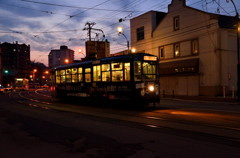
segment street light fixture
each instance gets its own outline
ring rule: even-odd
[[[130,53],[129,48],[129,41],[126,36],[123,32],[123,28],[122,27],[118,27],[118,30],[119,36],[120,34],[124,36],[127,41],[127,45],[128,55]]]
[[[137,52],[136,51],[136,48],[132,48],[131,51],[133,53]]]
[[[64,63],[65,61],[65,64],[69,64],[69,59],[65,59]]]
[[[37,71],[37,69],[33,69],[33,80],[35,80],[35,74]]]

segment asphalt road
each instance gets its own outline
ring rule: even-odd
[[[132,158],[169,158],[182,157],[187,158],[218,157],[236,158],[240,157],[240,136],[239,132],[240,126],[239,106],[235,103],[201,102],[197,101],[186,101],[170,99],[162,100],[158,108],[137,109],[117,107],[93,106],[79,105],[67,103],[51,102],[47,92],[43,91],[36,92],[28,92],[0,95],[0,158],[10,158],[14,157],[21,158],[55,158],[95,157],[98,158],[121,158],[125,157]]]

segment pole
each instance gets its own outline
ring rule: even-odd
[[[238,83],[237,88],[237,99],[240,103],[240,64],[239,53],[240,55],[239,48],[239,28],[240,26],[239,25],[238,12],[236,16],[237,22],[237,58],[238,56],[237,61],[238,59],[237,64],[237,78],[238,76],[237,81],[237,85]]]
[[[128,54],[130,54],[130,49],[129,51],[130,47],[129,49],[130,45],[129,47],[129,41],[124,33],[121,33],[125,38],[127,40],[127,44]]]
[[[239,26],[240,28],[239,23],[239,16],[237,8],[233,0],[231,0],[232,3],[234,7],[236,14],[236,28],[237,44],[237,101],[239,101],[240,103],[240,66],[239,53],[240,55],[239,48]]]

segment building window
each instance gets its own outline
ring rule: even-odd
[[[180,44],[179,43],[175,43],[174,46],[174,57],[179,57],[180,55]]]
[[[165,56],[164,47],[159,47],[159,57],[160,59],[165,58]]]
[[[199,52],[199,44],[197,39],[193,40],[192,39],[191,44],[192,54],[195,55],[197,55]]]
[[[137,41],[145,39],[144,38],[144,27],[141,27],[136,30],[137,32]]]
[[[181,29],[180,28],[180,20],[179,16],[177,16],[173,18],[173,23],[174,29],[173,27],[174,31]]]

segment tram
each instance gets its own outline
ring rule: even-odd
[[[143,53],[135,53],[131,54],[109,57],[93,60],[84,61],[76,63],[64,65],[53,68],[51,72],[51,76],[53,83],[50,88],[52,96],[56,98],[62,99],[67,98],[74,98],[79,100],[83,99],[99,101],[116,101],[120,100],[129,102],[149,104],[147,103],[155,103],[159,102],[160,96],[159,91],[159,87],[158,64],[159,64],[157,56],[149,54]]]

